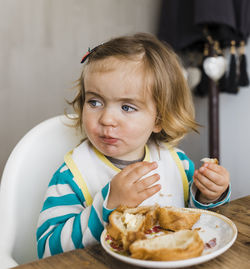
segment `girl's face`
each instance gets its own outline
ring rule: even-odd
[[[155,124],[157,112],[155,104],[150,93],[143,88],[143,77],[142,73],[138,67],[138,62],[134,62],[128,61],[124,63],[117,60],[118,62],[115,67],[103,72],[99,72],[87,70],[84,81],[85,91],[85,102],[83,108],[83,126],[86,134],[92,144],[104,155],[122,160],[135,160],[141,158],[144,153],[144,147],[152,132],[158,132],[162,129]]]

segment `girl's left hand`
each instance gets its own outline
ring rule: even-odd
[[[198,199],[201,203],[207,203],[215,201],[220,198],[221,195],[225,192],[229,185],[230,180],[230,176],[228,171],[223,167],[217,164],[211,163],[205,163],[204,165],[194,172],[194,182],[197,187],[200,191],[200,195]]]

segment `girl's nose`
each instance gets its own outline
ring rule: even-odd
[[[117,124],[117,116],[115,112],[111,109],[106,108],[106,109],[103,110],[101,115],[99,119],[99,120],[102,125],[109,126],[116,126]]]

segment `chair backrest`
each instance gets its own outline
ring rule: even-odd
[[[74,128],[67,126],[71,121],[64,116],[57,116],[41,123],[32,129],[21,139],[12,152],[7,162],[2,176],[0,192],[0,269],[2,264],[1,257],[4,253],[12,258],[18,264],[26,263],[37,259],[36,240],[36,230],[39,213],[42,207],[45,193],[49,182],[53,174],[56,170],[63,162],[64,154],[79,144],[82,137]]]

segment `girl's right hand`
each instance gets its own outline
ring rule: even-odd
[[[107,208],[110,209],[116,208],[121,205],[131,207],[135,207],[142,203],[146,199],[150,197],[156,193],[161,189],[161,185],[157,184],[152,186],[151,185],[158,181],[160,178],[159,174],[156,173],[142,179],[141,178],[150,172],[158,167],[157,162],[139,162],[129,165],[125,168],[112,179],[110,185],[110,191],[108,200],[107,204]]]

